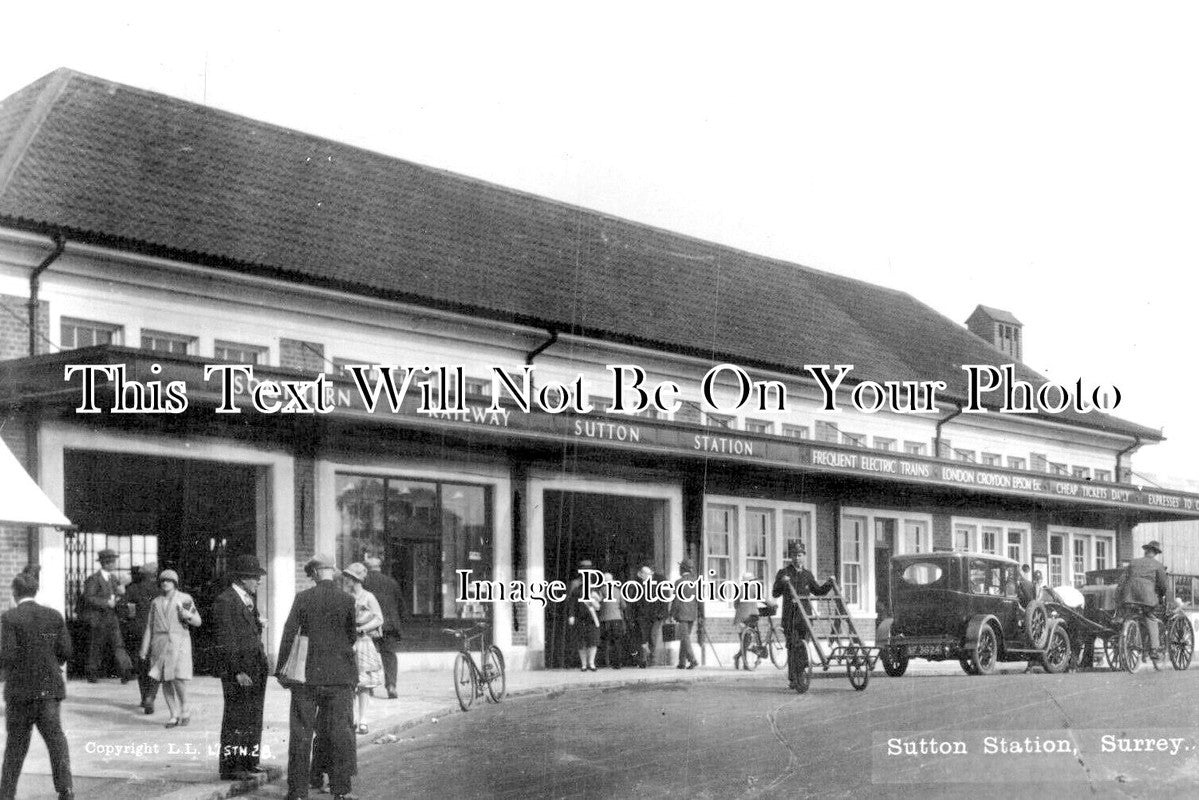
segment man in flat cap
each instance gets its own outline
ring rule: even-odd
[[[328,750],[323,756],[329,776],[329,788],[334,800],[344,800],[350,793],[352,771],[356,762],[356,744],[352,727],[354,696],[358,675],[354,646],[357,636],[353,599],[333,582],[337,567],[331,557],[317,554],[308,563],[304,570],[315,578],[316,585],[298,594],[284,625],[278,658],[277,676],[281,684],[290,689],[291,698],[288,755],[287,798],[306,798],[310,789],[314,731]],[[299,636],[308,637],[303,683],[292,681],[285,673],[290,653]]]
[[[222,685],[224,703],[220,736],[219,771],[222,780],[244,779],[259,771],[259,755],[268,664],[262,641],[263,625],[257,609],[256,596],[261,578],[266,573],[254,555],[239,555],[232,559],[229,571],[232,583],[214,602],[212,615],[215,627],[216,665]]]
[[[364,582],[364,588],[375,596],[380,606],[384,621],[381,637],[374,639],[375,644],[379,651],[384,667],[384,683],[389,698],[394,699],[398,698],[397,687],[397,676],[398,662],[396,651],[400,641],[400,586],[396,580],[382,571],[382,561],[379,557],[369,556],[364,560],[368,573]]]
[[[112,549],[102,549],[98,555],[100,569],[86,579],[83,591],[83,617],[89,628],[89,650],[84,673],[89,683],[96,683],[99,676],[101,660],[105,650],[110,648],[123,684],[131,679],[132,663],[123,642],[117,610],[123,599],[124,589],[114,572],[119,555]]]
[[[1162,553],[1160,542],[1153,540],[1142,546],[1144,555],[1129,562],[1118,583],[1117,595],[1125,607],[1125,616],[1143,616],[1148,622],[1151,658],[1155,661],[1160,658],[1160,636],[1157,610],[1159,606],[1170,593],[1170,586],[1165,567],[1156,557]]]

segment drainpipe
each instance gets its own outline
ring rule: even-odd
[[[56,231],[51,236],[55,248],[33,271],[30,276],[30,295],[28,311],[29,337],[29,356],[36,356],[37,328],[37,315],[39,300],[40,276],[55,261],[61,256],[65,247],[65,240],[61,233]]]
[[[557,330],[551,329],[547,329],[549,338],[527,354],[525,361],[525,366],[532,366],[535,358],[558,341],[559,334]],[[534,388],[534,381],[530,375],[530,388]]]
[[[60,232],[55,231],[51,236],[54,245],[53,249],[31,273],[29,281],[30,286],[28,312],[29,340],[29,356],[35,356],[37,352],[37,331],[40,279],[43,272],[60,257],[65,248],[65,240]],[[40,458],[38,446],[38,423],[34,416],[26,415],[25,422],[26,462],[27,469],[34,480],[40,483]],[[38,529],[30,526],[27,530],[27,564],[31,566],[39,565],[40,559]]]
[[[936,430],[934,440],[934,450],[933,457],[939,458],[940,448],[942,436],[942,428],[945,423],[962,414],[963,410],[962,404],[957,403],[955,412],[939,420],[936,426]]]
[[[1115,480],[1117,483],[1121,482],[1121,464],[1123,457],[1141,446],[1142,442],[1139,436],[1134,436],[1134,442],[1128,447],[1121,451],[1116,455],[1115,470]]]

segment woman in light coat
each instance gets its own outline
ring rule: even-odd
[[[344,588],[354,598],[357,638],[354,647],[359,675],[356,689],[357,701],[354,718],[354,724],[357,734],[362,735],[370,732],[366,722],[367,705],[374,688],[384,684],[382,659],[373,640],[382,636],[383,618],[381,607],[373,594],[363,586],[368,571],[363,563],[354,562],[341,571],[345,579]]]
[[[149,661],[148,675],[150,679],[161,682],[170,716],[166,728],[187,725],[190,720],[186,697],[185,683],[193,677],[192,654],[190,628],[202,624],[192,596],[178,590],[179,577],[175,570],[161,571],[158,577],[161,594],[152,601],[140,652],[141,659]]]

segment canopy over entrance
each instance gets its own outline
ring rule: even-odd
[[[25,470],[4,442],[0,439],[0,525],[71,527],[71,523],[46,495]]]

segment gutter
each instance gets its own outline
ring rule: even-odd
[[[1122,460],[1124,456],[1132,451],[1138,449],[1142,444],[1142,439],[1138,436],[1134,436],[1133,444],[1117,453],[1115,464],[1115,481],[1120,484],[1121,478]]]
[[[65,239],[60,232],[56,231],[51,234],[54,247],[50,254],[34,269],[30,276],[30,297],[28,307],[29,344],[29,356],[37,355],[36,349],[37,333],[37,315],[39,300],[40,276],[47,269],[60,257],[65,248]]]
[[[945,423],[955,418],[963,413],[963,404],[957,403],[955,412],[939,420],[936,425],[936,430],[934,438],[934,451],[932,455],[935,458],[940,458],[940,447],[942,439],[942,428]]]
[[[557,342],[559,337],[559,332],[555,329],[546,329],[549,336],[547,340],[543,342],[527,354],[525,361],[525,366],[533,366],[533,362],[535,358]],[[534,381],[530,375],[530,388],[534,387]]]

